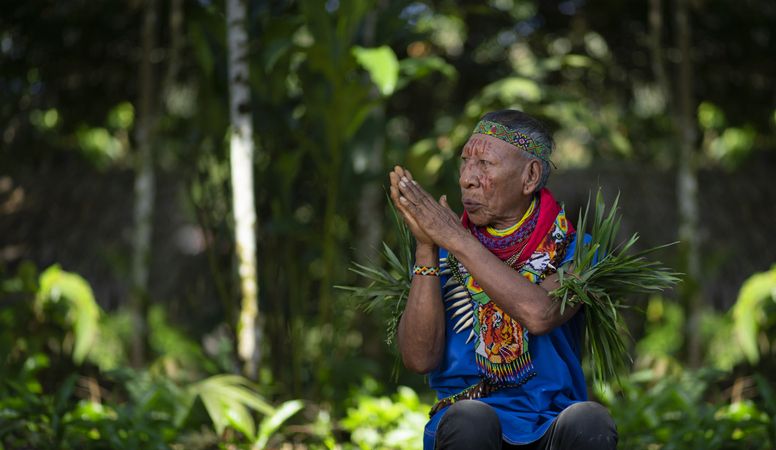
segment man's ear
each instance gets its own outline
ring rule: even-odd
[[[530,195],[534,193],[540,182],[542,174],[542,168],[541,163],[538,159],[531,158],[527,163],[524,170],[523,185],[523,195]]]

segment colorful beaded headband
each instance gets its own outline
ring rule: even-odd
[[[473,130],[472,134],[484,134],[492,136],[517,147],[545,161],[550,162],[549,157],[551,152],[550,148],[538,144],[530,137],[522,132],[510,129],[499,123],[487,120],[481,120]]]

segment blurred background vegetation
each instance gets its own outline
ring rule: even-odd
[[[246,4],[250,102],[239,106],[252,114],[258,275],[257,372],[246,377],[236,344],[241,303],[229,154],[230,121],[226,5],[218,0],[4,1],[0,21],[0,449],[81,448],[417,448],[432,395],[422,377],[402,371],[394,378],[395,353],[384,341],[386,312],[366,313],[337,286],[361,283],[348,269],[352,261],[379,261],[380,241],[398,241],[384,195],[387,169],[402,163],[435,195],[446,193],[458,211],[457,154],[479,116],[493,109],[518,108],[545,120],[555,133],[557,170],[549,184],[574,217],[590,191],[601,186],[610,199],[620,191],[625,233],[641,232],[644,247],[681,239],[660,258],[687,275],[676,291],[649,298],[634,298],[627,317],[633,336],[633,366],[618,385],[590,386],[592,397],[610,407],[620,430],[621,448],[674,449],[775,448],[776,439],[776,244],[768,231],[776,214],[776,57],[776,4],[767,0],[528,1],[247,0]]]

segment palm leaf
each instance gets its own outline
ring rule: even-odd
[[[392,217],[398,233],[399,252],[395,252],[386,242],[382,243],[381,261],[365,264],[353,263],[349,270],[358,275],[367,284],[358,286],[334,286],[337,288],[347,291],[361,302],[363,308],[367,311],[372,311],[376,309],[386,310],[388,315],[386,322],[386,341],[390,346],[395,338],[398,324],[409,294],[413,259],[412,252],[412,238],[410,232],[389,198],[389,203],[392,213]]]
[[[191,386],[191,392],[201,399],[214,425],[216,432],[220,435],[226,427],[231,427],[239,431],[251,439],[255,439],[255,424],[250,409],[265,415],[272,415],[276,410],[258,394],[250,381],[240,376],[227,374],[212,376]]]
[[[618,310],[626,306],[628,297],[663,290],[677,283],[679,274],[663,266],[658,262],[648,260],[646,256],[673,244],[662,245],[631,254],[627,253],[639,239],[637,232],[618,244],[616,240],[622,217],[618,214],[619,194],[607,213],[601,189],[596,193],[594,209],[591,217],[589,199],[584,210],[580,212],[577,224],[576,247],[570,267],[561,267],[558,271],[560,287],[549,294],[560,303],[561,312],[570,305],[583,304],[585,309],[585,347],[592,366],[594,382],[614,381],[631,360],[627,348],[628,331]],[[589,226],[590,241],[584,241]]]

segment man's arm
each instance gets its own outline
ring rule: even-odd
[[[472,275],[479,285],[497,305],[527,329],[531,334],[538,335],[545,334],[569,320],[579,310],[579,305],[567,307],[561,316],[560,303],[549,297],[549,292],[559,287],[558,276],[554,274],[548,277],[539,285],[532,283],[489,251],[472,235],[471,239],[459,240],[451,245],[450,250]]]
[[[434,276],[413,276],[409,296],[397,332],[398,345],[404,365],[410,370],[421,373],[426,373],[438,366],[442,358],[445,342],[445,319],[439,278]],[[416,265],[438,266],[438,248],[430,237],[420,228],[415,220],[408,213],[404,204],[400,202],[399,185],[400,179],[410,174],[398,166],[389,175],[391,184],[390,191],[392,200],[416,240]]]
[[[406,171],[397,184],[399,198],[395,202],[402,205],[408,218],[414,221],[421,230],[437,245],[448,249],[468,270],[491,299],[507,313],[528,329],[531,334],[537,335],[546,333],[570,319],[577,311],[579,306],[564,309],[564,314],[560,315],[560,304],[550,297],[548,292],[558,287],[558,275],[549,276],[541,285],[533,284],[485,248],[476,238],[461,227],[455,214],[449,208],[446,203],[437,202],[410,177]]]
[[[398,343],[404,366],[417,373],[427,373],[438,366],[443,356],[445,340],[445,319],[439,278],[434,276],[414,276],[406,306],[401,318],[398,329]],[[418,245],[416,252],[416,265],[438,266],[438,248],[434,246],[426,246]]]

